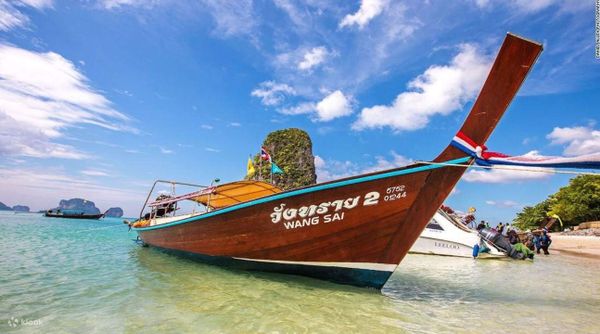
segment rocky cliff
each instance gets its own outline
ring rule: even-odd
[[[105,217],[122,217],[123,215],[123,210],[119,207],[115,207],[108,209],[105,214]]]
[[[82,211],[88,214],[97,214],[101,211],[96,207],[94,202],[79,198],[74,198],[67,200],[61,200],[57,209],[66,210],[73,210]]]
[[[315,184],[316,178],[314,158],[312,151],[312,142],[309,136],[305,131],[295,128],[290,128],[276,131],[269,133],[263,143],[263,145],[271,155],[273,161],[285,172],[274,176],[274,183],[279,187],[285,190]],[[263,180],[270,181],[270,164],[264,160],[260,169],[260,174]],[[254,158],[257,171],[255,178],[258,178],[259,155]]]
[[[12,209],[6,205],[4,203],[0,202],[0,211],[11,211]]]
[[[12,210],[16,212],[30,212],[30,208],[28,206],[20,205],[16,205],[12,207]]]

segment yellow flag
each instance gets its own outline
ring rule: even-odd
[[[248,158],[247,167],[247,177],[250,178],[255,174],[255,169],[252,161],[251,158]]]

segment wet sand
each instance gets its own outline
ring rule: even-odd
[[[557,251],[562,254],[582,257],[600,260],[600,237],[592,236],[573,236],[561,235],[557,233],[551,233],[552,243],[550,247],[550,251]]]

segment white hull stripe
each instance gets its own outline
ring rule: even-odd
[[[248,261],[282,264],[299,265],[313,266],[332,267],[336,267],[354,269],[373,270],[378,271],[393,272],[399,264],[370,263],[360,262],[327,262],[305,261],[294,261],[278,260],[258,259],[235,257],[233,257],[234,259]]]

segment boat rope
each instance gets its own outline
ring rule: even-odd
[[[431,165],[450,166],[454,167],[475,168],[491,170],[494,169],[503,170],[522,171],[542,173],[555,174],[566,174],[583,175],[587,175],[600,176],[600,173],[586,172],[557,170],[548,168],[544,168],[540,167],[536,168],[511,167],[505,166],[485,166],[477,165],[459,164],[439,162],[423,161],[416,161],[416,163]]]

